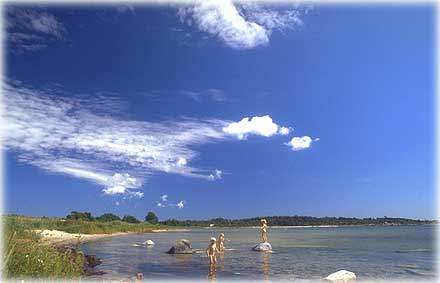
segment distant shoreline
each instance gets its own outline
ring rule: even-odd
[[[133,234],[159,233],[170,232],[187,232],[196,229],[214,229],[231,228],[240,229],[245,228],[258,229],[262,227],[258,226],[254,226],[232,227],[225,226],[221,227],[194,227],[170,229],[152,229],[151,231],[139,232],[134,231],[130,232],[119,232],[107,234],[91,234],[69,233],[57,230],[33,230],[42,236],[41,241],[44,244],[50,244],[58,246],[62,245],[64,246],[81,244],[84,243],[98,240],[117,236],[121,236]],[[272,229],[288,229],[295,228],[293,229],[310,228],[337,228],[341,227],[382,226],[404,226],[427,225],[437,225],[434,223],[430,224],[410,224],[388,225],[317,225],[295,226],[268,226]]]

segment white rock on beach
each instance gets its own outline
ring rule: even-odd
[[[271,251],[272,249],[272,247],[270,243],[266,242],[265,243],[261,243],[253,247],[252,250],[257,251],[263,251],[261,252],[267,251]]]
[[[151,246],[155,244],[152,240],[148,240],[144,242],[143,241],[143,245]]]
[[[356,280],[357,277],[356,277],[355,273],[345,270],[340,270],[327,276],[325,279],[326,280],[333,282],[338,282],[336,283],[343,282],[349,282],[355,280]]]

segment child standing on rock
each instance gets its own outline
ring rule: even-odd
[[[267,220],[265,219],[261,219],[261,226],[262,238],[262,242],[265,243],[267,242]]]

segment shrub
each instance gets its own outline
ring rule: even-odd
[[[152,224],[157,224],[158,222],[158,217],[155,215],[156,214],[150,211],[145,218],[145,222],[146,221]]]
[[[133,216],[129,215],[125,215],[122,219],[123,222],[132,223],[136,224],[142,222],[140,221]]]

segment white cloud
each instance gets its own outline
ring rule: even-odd
[[[232,135],[236,135],[240,139],[244,139],[250,134],[260,135],[262,136],[269,137],[276,134],[281,134],[285,135],[286,129],[289,129],[285,127],[279,127],[272,119],[269,115],[259,117],[259,116],[252,117],[251,120],[247,117],[238,122],[232,122],[222,129],[225,132]]]
[[[3,85],[3,100],[5,109],[2,113],[3,122],[0,126],[3,133],[5,149],[15,151],[19,161],[34,165],[50,172],[63,174],[93,182],[103,187],[103,193],[107,195],[121,195],[125,197],[142,197],[143,193],[138,191],[147,179],[158,172],[162,172],[209,180],[221,179],[222,171],[190,166],[192,160],[199,156],[195,146],[227,140],[234,136],[244,138],[250,134],[269,136],[282,133],[283,128],[272,122],[270,116],[247,118],[237,122],[214,119],[193,119],[187,118],[176,121],[169,120],[156,122],[140,121],[118,118],[125,103],[110,95],[99,95],[81,96],[62,93],[49,89],[43,91],[25,85],[18,81],[7,80]]]
[[[183,209],[185,205],[184,206],[185,201],[184,200],[180,200],[182,201],[178,202],[176,206],[178,207],[176,208]]]
[[[223,102],[227,100],[226,94],[222,91],[219,89],[214,88],[210,88],[202,91],[186,90],[181,90],[177,93],[181,93],[180,94],[188,97],[195,101],[199,102],[203,102],[201,101],[206,98],[213,101],[218,102]]]
[[[63,39],[66,32],[65,26],[53,15],[41,9],[30,9],[14,7],[6,7],[6,30],[8,42],[10,46],[10,51],[18,53],[22,53],[26,51],[34,51],[42,49],[48,46],[53,41]]]
[[[120,13],[124,13],[129,12],[134,13],[135,9],[133,5],[128,4],[124,4],[116,7],[116,11]]]
[[[160,197],[161,201],[166,202],[168,201],[168,196],[169,195],[165,194]]]
[[[124,194],[126,192],[126,188],[122,186],[116,185],[118,186],[115,186],[104,189],[103,190],[104,193],[110,195],[120,194]]]
[[[3,116],[6,122],[1,124],[5,134],[5,148],[17,151],[20,161],[33,164],[46,170],[92,181],[103,186],[106,194],[120,194],[141,187],[144,179],[156,172],[164,172],[209,180],[209,170],[191,167],[187,162],[197,157],[198,152],[193,149],[195,145],[210,143],[226,139],[227,135],[221,130],[228,122],[212,119],[208,120],[186,119],[179,121],[143,122],[117,118],[120,100],[107,96],[80,97],[73,94],[65,95],[52,95],[50,91],[43,91],[24,86],[21,82],[8,81],[3,86],[5,109]],[[130,196],[140,197],[142,195],[134,193]]]
[[[177,165],[177,166],[181,167],[187,165],[187,160],[184,158],[179,157],[176,163]]]
[[[121,174],[116,172],[114,175],[108,178],[105,183],[106,187],[103,191],[104,193],[109,195],[124,194],[128,194],[132,196],[139,197],[143,197],[143,193],[135,192],[129,192],[127,189],[139,188],[142,184],[140,181],[135,178],[131,177],[128,173]]]
[[[260,45],[267,45],[271,34],[273,30],[280,30],[289,29],[302,24],[299,9],[290,9],[282,13],[277,11],[255,5],[234,5],[233,1],[229,0],[215,1],[217,0],[200,0],[190,7],[180,8],[178,14],[181,20],[191,26],[195,24],[200,31],[205,32],[217,37],[229,47],[237,49],[246,49],[253,48]]]
[[[305,136],[301,137],[293,137],[290,142],[286,143],[286,145],[291,147],[293,151],[297,151],[309,148],[312,144],[312,138],[308,136]]]
[[[290,129],[287,127],[282,126],[281,128],[280,126],[279,133],[279,134],[284,135],[288,135],[290,133]]]
[[[214,180],[221,179],[222,177],[223,172],[220,170],[216,169],[214,173],[215,174],[210,174],[209,177],[210,180]]]
[[[165,205],[159,202],[158,201],[157,206],[161,208],[165,207]]]

